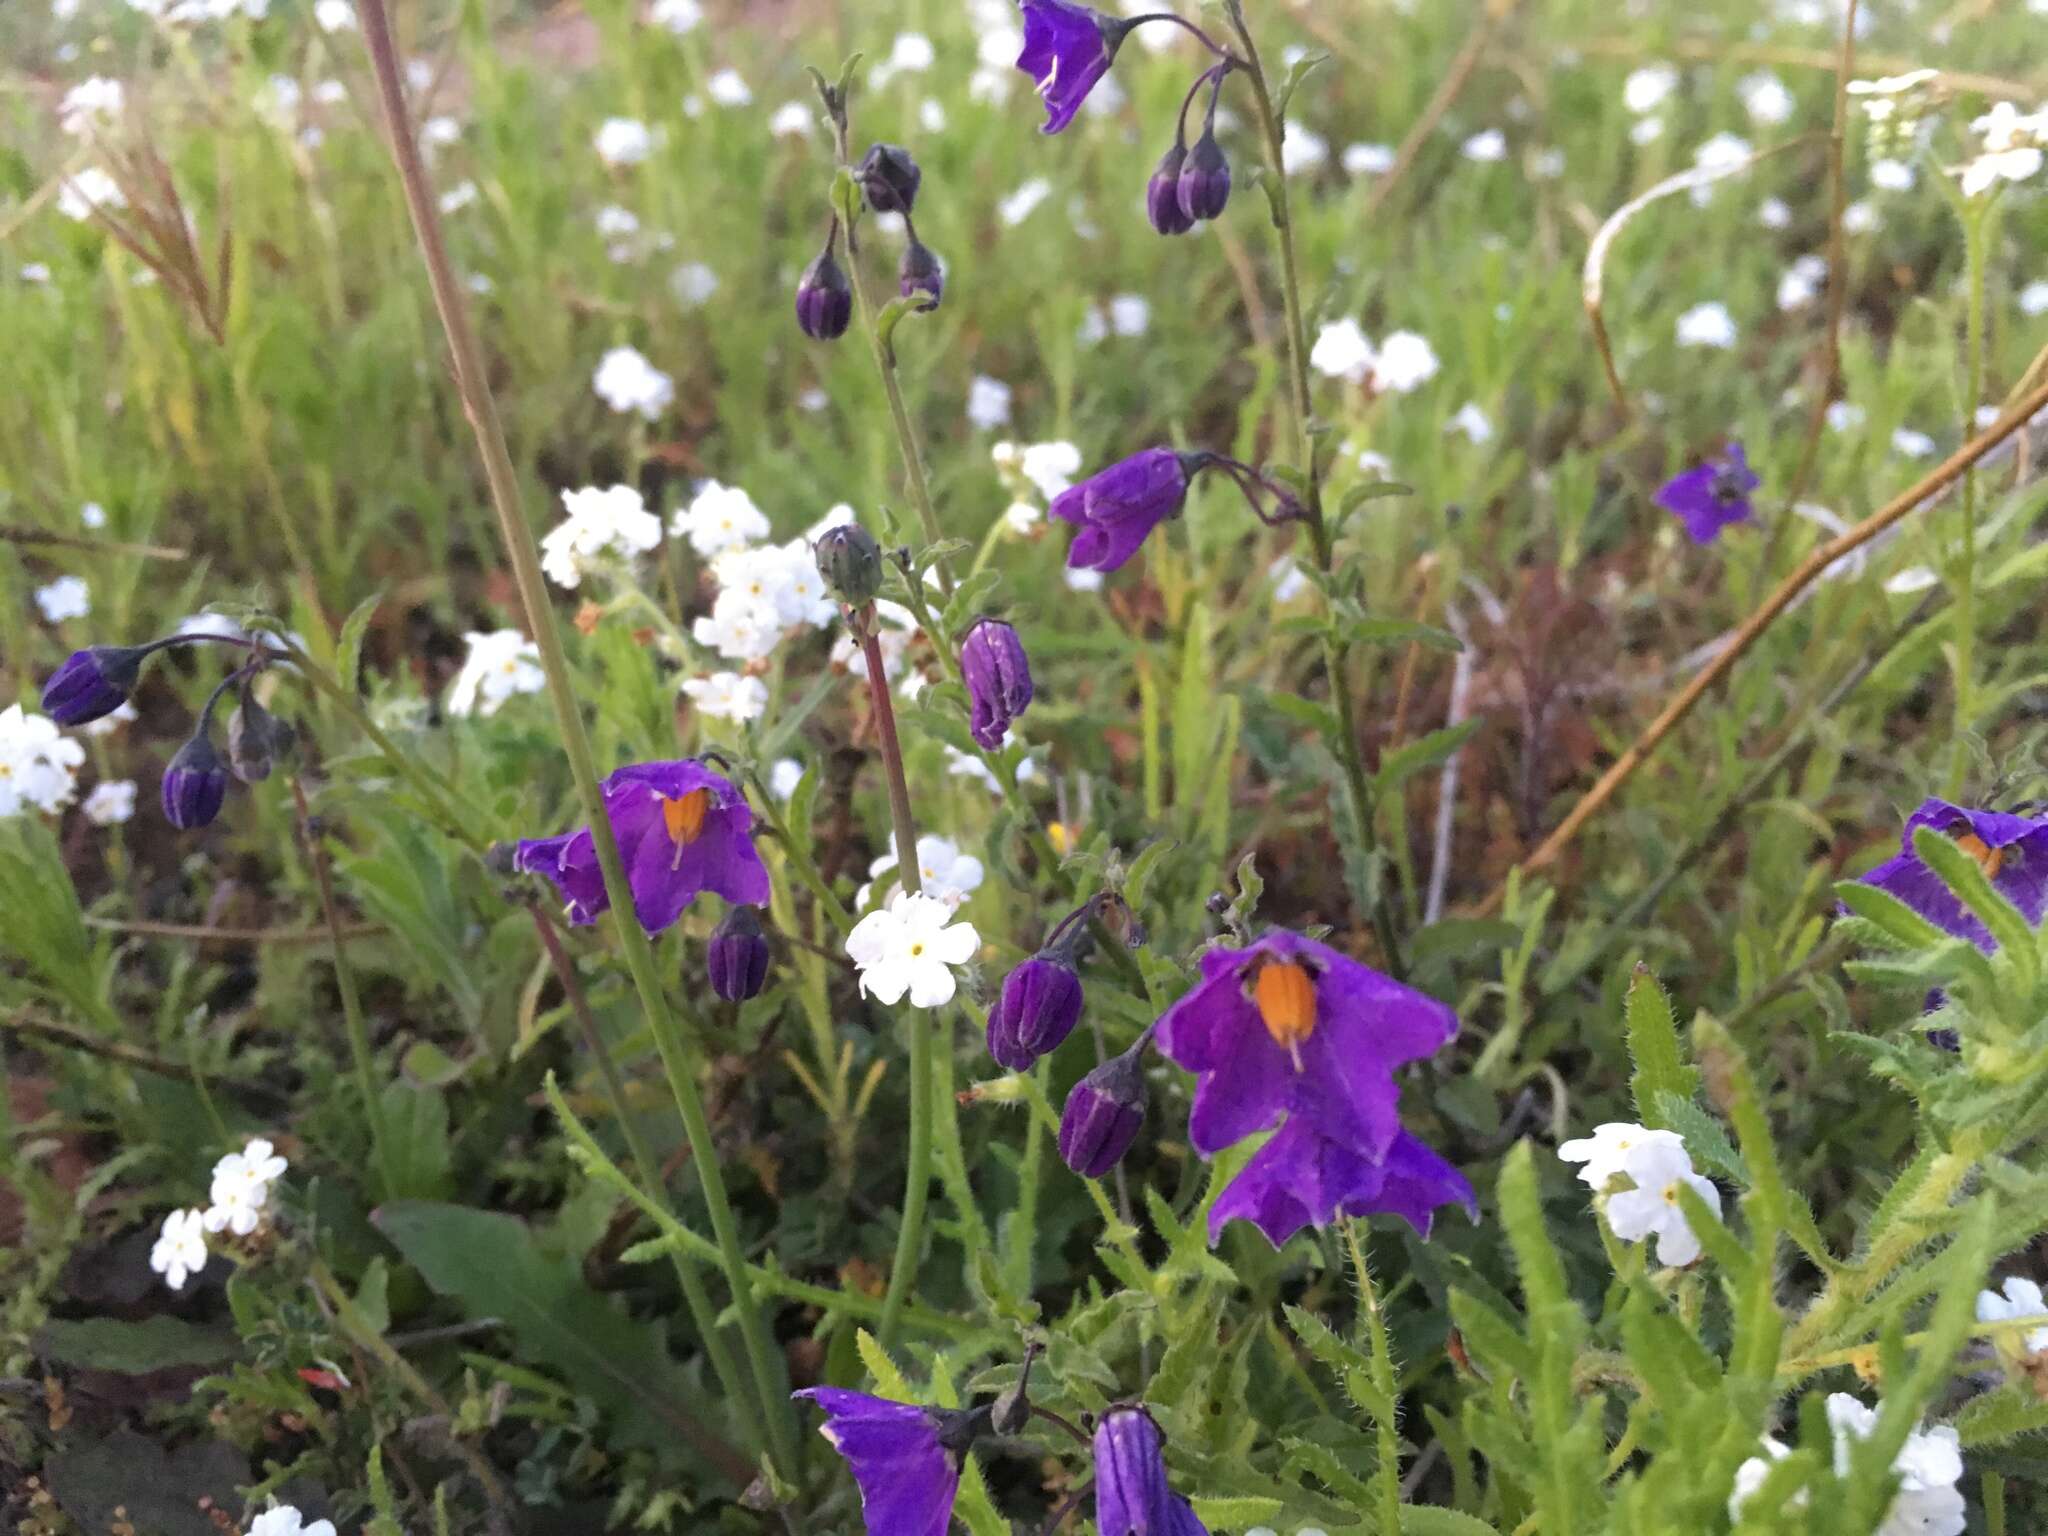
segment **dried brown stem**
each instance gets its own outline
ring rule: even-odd
[[[1468,85],[1496,33],[1519,4],[1519,0],[1486,0],[1482,15],[1467,36],[1426,105],[1398,147],[1393,165],[1375,186],[1367,202],[1366,215],[1368,220],[1381,210],[1410,173],[1438,126]]]

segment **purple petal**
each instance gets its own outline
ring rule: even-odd
[[[843,1389],[812,1388],[793,1395],[818,1402],[828,1415],[822,1433],[846,1461],[861,1491],[864,1521],[870,1536],[946,1536],[960,1476],[959,1464],[939,1443],[935,1424],[927,1410]]]

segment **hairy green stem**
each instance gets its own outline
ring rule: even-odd
[[[478,343],[469,322],[462,289],[445,249],[436,201],[409,118],[385,0],[357,0],[363,33],[370,54],[389,141],[452,360],[456,383],[480,451],[502,540],[557,716],[566,758],[589,824],[614,917],[613,926],[678,1105],[744,1337],[769,1433],[767,1450],[792,1473],[797,1462],[796,1419],[785,1394],[763,1314],[755,1300],[698,1082],[702,1048],[682,1031],[659,977],[648,937],[633,917],[633,898],[606,808],[578,695],[540,565],[537,544],[522,506],[520,489]]]
[[[1978,504],[1975,466],[1965,469],[1960,487],[1961,544],[1955,570],[1955,587],[1957,606],[1954,663],[1955,706],[1947,793],[1952,799],[1961,795],[1969,761],[1967,736],[1975,710],[1976,579]],[[1982,393],[1986,270],[1986,228],[1991,215],[1988,207],[1972,209],[1964,221],[1967,271],[1966,380],[1962,433],[1965,440],[1976,431],[1975,413]]]
[[[1368,1238],[1359,1219],[1347,1219],[1344,1223],[1345,1238],[1350,1253],[1363,1321],[1367,1331],[1373,1383],[1381,1399],[1381,1411],[1374,1413],[1377,1451],[1373,1482],[1382,1536],[1399,1536],[1401,1521],[1400,1437],[1395,1416],[1398,1384],[1388,1331],[1378,1295],[1370,1273],[1366,1253]]]

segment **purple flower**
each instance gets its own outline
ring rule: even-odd
[[[146,647],[95,646],[73,652],[46,681],[40,698],[43,711],[60,727],[75,727],[102,718],[120,707],[135,684]]]
[[[1158,233],[1168,236],[1185,235],[1193,226],[1194,220],[1184,211],[1180,197],[1180,180],[1187,155],[1184,145],[1177,142],[1162,157],[1148,183],[1146,201],[1148,219]]]
[[[1425,1238],[1429,1235],[1436,1207],[1459,1203],[1475,1221],[1478,1203],[1468,1180],[1418,1139],[1400,1130],[1382,1159],[1374,1159],[1318,1134],[1304,1117],[1292,1117],[1254,1156],[1212,1206],[1208,1220],[1212,1247],[1229,1221],[1244,1220],[1254,1223],[1276,1248],[1305,1226],[1325,1226],[1338,1215],[1354,1217],[1383,1212],[1401,1216]]]
[[[1163,1434],[1144,1408],[1133,1405],[1110,1408],[1096,1427],[1093,1444],[1096,1488],[1096,1514],[1099,1536],[1208,1536],[1186,1500],[1170,1490],[1163,1455]]]
[[[1762,482],[1749,466],[1741,444],[1730,441],[1723,453],[1674,477],[1657,491],[1654,500],[1681,519],[1689,536],[1697,543],[1712,542],[1727,525],[1753,519],[1750,495]]]
[[[1083,1002],[1083,987],[1070,962],[1049,950],[1035,955],[1013,969],[1005,979],[997,1002],[989,1013],[986,1036],[989,1053],[999,1064],[1012,1071],[1025,1071],[1041,1056],[1057,1048],[1071,1032],[1080,1018]]]
[[[165,768],[160,783],[160,800],[166,819],[179,830],[193,830],[210,824],[221,811],[231,774],[214,745],[203,721],[199,730],[177,752]]]
[[[1199,1075],[1189,1135],[1205,1156],[1274,1124],[1284,1112],[1300,1117],[1313,1129],[1370,1159],[1383,1157],[1400,1133],[1394,1067],[1433,1053],[1456,1033],[1456,1016],[1444,1005],[1310,939],[1279,929],[1240,949],[1212,949],[1201,956],[1203,979],[1160,1018],[1157,1038],[1165,1055]]]
[[[1157,523],[1180,514],[1188,492],[1189,474],[1186,458],[1168,447],[1140,451],[1061,493],[1050,505],[1051,514],[1080,528],[1070,548],[1067,561],[1069,568],[1113,571],[1128,561]]]
[[[1126,1154],[1142,1123],[1146,1103],[1141,1058],[1144,1042],[1092,1070],[1070,1093],[1063,1111],[1057,1146],[1064,1163],[1084,1177],[1099,1178],[1107,1174]]]
[[[635,914],[648,933],[658,932],[673,924],[697,894],[707,890],[735,904],[761,905],[769,898],[768,876],[751,839],[751,811],[740,792],[727,780],[693,759],[631,765],[615,771],[603,784],[604,802],[633,894]],[[590,924],[609,904],[590,831],[586,828],[554,837],[519,842],[514,867],[546,876],[556,885],[573,924]]]
[[[714,994],[728,1001],[742,1001],[756,996],[763,988],[772,954],[753,907],[735,905],[714,930],[707,945],[707,973]]]
[[[1000,747],[1013,720],[1024,712],[1033,699],[1033,684],[1027,655],[1014,628],[1006,622],[983,618],[972,627],[963,642],[959,661],[971,702],[970,734],[979,745],[992,752]]]
[[[815,1401],[828,1415],[820,1433],[847,1462],[860,1489],[864,1522],[870,1536],[946,1536],[957,1492],[963,1456],[979,1425],[986,1422],[986,1410],[958,1413],[895,1402],[846,1389],[820,1387],[795,1392],[794,1397]]]
[[[1067,127],[1096,83],[1107,73],[1131,24],[1066,0],[1020,0],[1024,25],[1024,43],[1016,65],[1032,77],[1049,115],[1041,131],[1053,135]]]
[[[1887,891],[1930,923],[1989,952],[1995,947],[1991,934],[1913,850],[1914,832],[1925,825],[1952,839],[1979,864],[1996,890],[2017,907],[2029,924],[2038,926],[2048,905],[2048,819],[1964,808],[1931,797],[1905,823],[1900,854],[1872,869],[1861,881]]]

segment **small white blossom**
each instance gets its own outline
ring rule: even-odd
[[[1872,161],[1869,170],[1871,184],[1880,190],[1898,192],[1909,190],[1916,184],[1916,170],[1910,161],[1885,158]]]
[[[1630,129],[1629,136],[1631,142],[1639,146],[1647,145],[1661,138],[1665,130],[1664,119],[1656,116],[1646,116],[1637,119]]]
[[[109,780],[98,783],[82,804],[82,810],[86,817],[96,825],[107,826],[122,824],[133,818],[138,787],[133,780]]]
[[[1765,228],[1778,229],[1789,227],[1792,217],[1790,207],[1782,199],[1771,197],[1766,199],[1759,205],[1758,212],[1759,221]]]
[[[1878,227],[1879,220],[1876,208],[1868,199],[1852,202],[1843,211],[1843,227],[1846,232],[1853,234],[1869,233]]]
[[[1976,1318],[1985,1323],[2048,1315],[2048,1300],[2037,1282],[2022,1277],[2012,1276],[2003,1281],[2002,1294],[1989,1290],[1980,1291],[1976,1301]],[[2048,1351],[2048,1324],[2027,1331],[2019,1341],[2027,1354]]]
[[[654,132],[644,123],[631,118],[612,117],[602,123],[592,143],[600,159],[612,166],[637,165],[647,159],[654,146]]]
[[[1019,468],[1024,478],[1032,483],[1050,501],[1072,486],[1073,478],[1082,469],[1082,457],[1077,445],[1063,440],[1027,445],[1022,451]]]
[[[1717,175],[1729,173],[1746,162],[1752,154],[1752,147],[1748,141],[1733,133],[1721,132],[1704,141],[1695,152],[1695,170]],[[1690,196],[1695,206],[1705,207],[1719,187],[1708,185],[1693,187]]]
[[[1676,1133],[1666,1130],[1656,1130],[1626,1122],[1606,1122],[1595,1126],[1593,1136],[1560,1143],[1556,1155],[1565,1162],[1583,1164],[1576,1177],[1596,1194],[1605,1193],[1609,1184],[1626,1170],[1630,1159],[1650,1150],[1683,1152],[1683,1141]]]
[[[1292,555],[1282,555],[1268,567],[1268,579],[1273,583],[1273,598],[1276,603],[1285,604],[1300,596],[1310,588],[1309,578]]]
[[[1533,178],[1544,180],[1557,180],[1563,176],[1567,163],[1565,152],[1559,148],[1552,147],[1539,152],[1530,163],[1530,173]]]
[[[1445,431],[1462,433],[1473,445],[1482,445],[1490,441],[1494,434],[1493,426],[1483,409],[1475,402],[1466,402],[1453,416],[1446,425]]]
[[[1067,567],[1063,572],[1064,583],[1070,591],[1088,593],[1099,591],[1105,585],[1105,574],[1098,569]]]
[[[702,23],[704,14],[700,0],[655,0],[648,15],[651,22],[679,36],[694,30]]]
[[[1034,531],[1044,519],[1045,514],[1035,503],[1019,500],[1011,503],[1002,514],[1003,520],[1011,531],[1021,536],[1028,535]]]
[[[723,107],[737,108],[750,105],[754,97],[751,89],[737,70],[728,67],[716,71],[705,83],[706,92],[713,103]]]
[[[1370,374],[1372,386],[1376,392],[1405,394],[1411,392],[1435,376],[1439,370],[1439,360],[1426,338],[1412,331],[1394,331],[1383,339],[1372,361]]]
[[[107,715],[87,723],[79,729],[83,735],[96,739],[110,736],[122,725],[136,721],[140,717],[131,703],[125,700]]]
[[[34,595],[36,603],[46,622],[56,624],[72,619],[86,617],[90,611],[90,594],[88,584],[77,575],[64,575],[36,589]]]
[[[661,540],[661,521],[647,509],[639,491],[631,486],[615,485],[607,488],[587,487],[562,492],[567,519],[542,538],[542,566],[549,578],[564,588],[574,589],[591,563],[631,557],[652,550]]]
[[[71,88],[60,102],[60,125],[66,134],[83,135],[97,128],[113,124],[121,116],[125,98],[124,87],[118,79],[96,75]]]
[[[890,1006],[907,997],[913,1007],[936,1008],[953,999],[958,986],[952,968],[967,964],[981,945],[978,933],[970,923],[951,921],[953,911],[942,901],[921,893],[900,893],[890,904],[864,916],[846,938],[846,952],[856,964],[861,991]]]
[[[1578,1176],[1601,1197],[1606,1220],[1616,1239],[1632,1243],[1655,1235],[1657,1262],[1671,1266],[1690,1265],[1702,1251],[1679,1203],[1679,1190],[1690,1186],[1718,1216],[1722,1204],[1717,1186],[1695,1172],[1681,1140],[1677,1135],[1623,1123],[1607,1123],[1596,1128],[1593,1138],[1565,1143],[1558,1149],[1561,1159],[1587,1164]],[[1614,1187],[1623,1178],[1631,1187]]]
[[[1727,349],[1736,346],[1737,329],[1733,318],[1725,305],[1714,300],[1693,306],[1682,313],[1676,323],[1676,338],[1679,346]]]
[[[1135,338],[1144,336],[1149,330],[1151,314],[1149,301],[1141,294],[1127,293],[1113,296],[1109,304],[1108,313],[1110,329],[1118,337]]]
[[[1506,158],[1506,143],[1504,135],[1499,129],[1489,128],[1467,138],[1461,146],[1461,153],[1466,159],[1481,163],[1498,163]]]
[[[2018,306],[2024,316],[2035,317],[2048,313],[2048,280],[2036,280],[2026,285],[2018,295]]]
[[[1824,257],[1810,253],[1796,258],[1781,276],[1777,292],[1777,305],[1780,310],[1789,312],[1810,306],[1818,297],[1827,275],[1827,264]]]
[[[2044,163],[2043,143],[2048,143],[2048,109],[2031,114],[2021,114],[2011,102],[2001,101],[1988,113],[1972,121],[1971,127],[1983,140],[1982,152],[1961,169],[1961,188],[1966,196],[1981,196],[2002,181],[2023,183],[2039,174]]]
[[[1738,90],[1745,109],[1752,121],[1761,126],[1778,126],[1790,120],[1796,105],[1793,96],[1777,75],[1763,71],[1746,76],[1739,82]]]
[[[1348,146],[1341,152],[1340,163],[1346,173],[1355,177],[1382,175],[1391,170],[1396,160],[1396,152],[1393,146],[1381,143],[1359,142]]]
[[[100,530],[106,525],[107,515],[100,503],[90,501],[83,504],[80,510],[80,523],[89,530]]]
[[[53,815],[70,802],[76,791],[76,769],[84,761],[84,749],[78,741],[61,735],[53,721],[42,715],[28,715],[18,703],[0,712],[0,817],[19,815],[28,807]]]
[[[1910,1433],[1891,1467],[1900,1480],[1899,1490],[1872,1536],[1960,1536],[1966,1527],[1965,1500],[1956,1486],[1963,1473],[1958,1431],[1948,1425]],[[1876,1428],[1878,1412],[1847,1393],[1833,1393],[1826,1399],[1826,1415],[1834,1436],[1834,1465],[1837,1476],[1847,1476],[1853,1460],[1855,1442],[1869,1438]]]
[[[355,29],[357,23],[352,0],[317,0],[313,10],[316,25],[324,32],[331,33]]]
[[[870,76],[872,89],[880,90],[898,74],[923,72],[931,68],[935,60],[935,52],[930,39],[921,33],[907,32],[897,35],[889,56],[875,65]]]
[[[992,430],[1008,423],[1011,419],[1012,391],[1008,384],[989,376],[975,376],[970,385],[966,411],[970,423],[979,430]]]
[[[1288,129],[1282,148],[1283,171],[1288,175],[1302,174],[1320,167],[1328,160],[1329,147],[1327,140],[1298,124],[1291,124]]]
[[[998,204],[997,211],[1000,222],[1009,228],[1021,224],[1053,191],[1052,183],[1048,179],[1040,177],[1029,180]]]
[[[1659,63],[1638,68],[1630,73],[1624,82],[1623,99],[1627,110],[1638,117],[1646,116],[1659,108],[1677,87],[1679,80],[1678,69],[1668,64]]]
[[[1840,433],[1854,431],[1862,425],[1866,417],[1865,409],[1849,401],[1837,400],[1830,403],[1823,413],[1826,426],[1831,430]]]
[[[793,758],[780,758],[772,765],[769,776],[769,789],[775,799],[786,802],[792,797],[801,783],[805,773],[804,764]]]
[[[674,386],[670,376],[653,367],[650,361],[634,348],[621,345],[606,352],[593,376],[593,390],[615,412],[637,414],[649,422],[657,419],[673,400]]]
[[[1892,433],[1892,446],[1894,451],[1911,458],[1925,458],[1936,452],[1936,442],[1931,436],[1919,430],[1901,426]]]
[[[101,168],[88,166],[67,177],[60,188],[57,205],[60,214],[76,221],[88,220],[97,209],[121,209],[127,206],[125,196],[111,175]]]
[[[698,555],[708,558],[768,537],[772,531],[768,520],[745,490],[713,480],[704,483],[689,503],[673,516],[670,527],[672,534],[687,537]]]
[[[679,265],[670,277],[670,290],[679,302],[688,308],[698,308],[708,303],[716,294],[720,286],[720,279],[712,268],[702,262],[690,262]]]
[[[185,1282],[205,1268],[208,1258],[202,1212],[196,1209],[172,1211],[164,1220],[149,1259],[151,1269],[164,1277],[166,1284],[175,1291],[182,1290]]]
[[[458,716],[492,716],[506,700],[518,694],[539,693],[546,685],[537,645],[518,630],[502,629],[491,632],[469,632],[464,636],[469,650],[447,698],[448,713]]]
[[[331,1521],[324,1519],[305,1525],[301,1511],[291,1505],[280,1505],[266,1511],[253,1521],[247,1536],[336,1536],[336,1529]]]
[[[1362,383],[1370,374],[1377,355],[1371,341],[1355,318],[1346,318],[1322,325],[1311,350],[1310,366],[1326,376]]]
[[[963,853],[952,840],[933,834],[918,837],[917,846],[920,881],[925,894],[944,902],[950,910],[958,908],[983,882],[985,871],[980,859]],[[856,897],[856,906],[866,906],[876,878],[897,868],[897,857],[893,850],[875,859],[869,868],[870,883],[862,887]],[[892,899],[897,892],[893,885],[889,894]]]
[[[770,117],[768,126],[771,134],[777,137],[804,137],[809,133],[815,120],[812,110],[805,102],[793,100],[782,104]]]
[[[768,700],[768,688],[760,679],[729,671],[721,671],[704,678],[687,679],[681,685],[681,691],[691,699],[702,713],[708,716],[745,722],[760,718],[765,711]]]
[[[463,129],[458,120],[446,115],[437,115],[427,119],[420,125],[419,134],[421,144],[430,150],[452,146],[459,141]]]
[[[478,200],[479,190],[474,180],[464,180],[442,194],[439,200],[440,211],[444,214],[453,214],[469,207]]]

